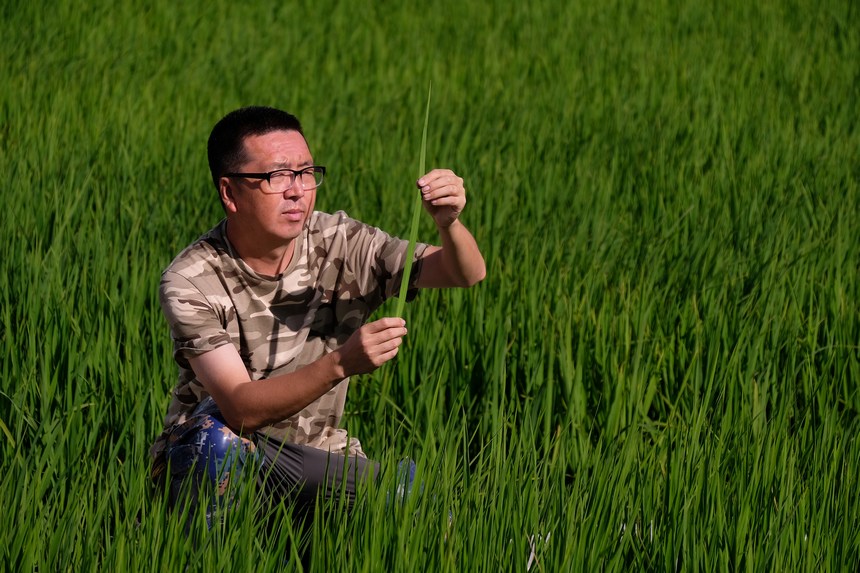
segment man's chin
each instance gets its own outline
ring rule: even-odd
[[[295,239],[300,235],[301,235],[307,226],[307,220],[305,219],[299,221],[294,221],[284,222],[278,226],[278,237],[286,241],[290,241]]]

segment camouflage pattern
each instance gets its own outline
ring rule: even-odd
[[[260,381],[299,369],[341,346],[387,298],[398,295],[408,242],[349,218],[343,211],[332,214],[313,212],[302,235],[297,238],[293,257],[287,269],[278,278],[258,274],[241,260],[226,239],[226,219],[179,254],[163,273],[160,288],[160,301],[174,340],[174,357],[179,367],[179,379],[166,415],[163,431],[151,448],[155,475],[163,465],[166,440],[175,426],[183,424],[197,405],[208,396],[187,360],[229,343],[237,349],[251,379]],[[360,442],[339,427],[348,388],[348,378],[294,416],[259,431],[274,438],[339,453],[364,457]],[[417,244],[410,281],[410,298],[415,296],[414,284],[420,270],[420,257],[428,245]]]

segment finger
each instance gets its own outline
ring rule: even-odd
[[[370,349],[386,343],[391,340],[401,338],[407,334],[407,329],[404,327],[398,326],[396,327],[386,328],[377,332],[367,333],[363,341],[365,346]]]
[[[446,186],[434,189],[430,189],[426,191],[422,191],[422,199],[429,201],[449,196],[454,197],[459,197],[461,198],[465,196],[465,190],[463,187],[455,185],[446,185]]]
[[[420,177],[416,183],[419,188],[429,185],[441,178],[451,177],[458,178],[456,174],[449,169],[434,169]]]
[[[397,338],[390,339],[380,343],[376,346],[375,353],[379,355],[388,353],[398,348],[402,345],[402,337],[395,337]]]
[[[444,197],[428,201],[429,204],[435,207],[449,206],[462,209],[465,203],[462,198],[456,197]]]
[[[376,334],[378,344],[381,344],[391,340],[399,340],[407,334],[407,329],[403,327],[397,327],[393,328],[387,329]]]
[[[392,359],[397,355],[399,351],[399,347],[391,350],[378,356],[377,357],[378,365],[382,365]]]
[[[406,322],[402,318],[394,317],[385,317],[369,323],[367,323],[363,328],[369,333],[378,333],[387,329],[400,327],[404,329]]]
[[[419,188],[421,192],[435,191],[448,186],[458,189],[464,189],[464,183],[463,179],[453,174],[427,180],[423,179],[419,180]]]

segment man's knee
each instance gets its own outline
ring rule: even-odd
[[[311,503],[321,494],[326,500],[344,495],[350,504],[354,499],[358,485],[367,480],[374,480],[378,473],[378,464],[365,458],[354,456],[347,456],[307,446],[263,440],[260,445],[263,452],[263,468],[261,475],[265,488],[270,494],[282,498],[291,498],[297,501]]]
[[[166,449],[166,456],[170,474],[168,480],[170,506],[182,510],[190,504],[192,514],[196,509],[201,495],[207,496],[207,523],[214,510],[229,506],[235,494],[230,488],[239,482],[244,468],[248,465],[253,466],[256,448],[253,442],[234,433],[216,412],[192,417],[176,431]]]

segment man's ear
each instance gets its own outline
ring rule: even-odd
[[[219,192],[222,203],[228,213],[234,213],[237,211],[237,207],[234,195],[234,191],[230,179],[226,177],[222,177],[219,182]]]

